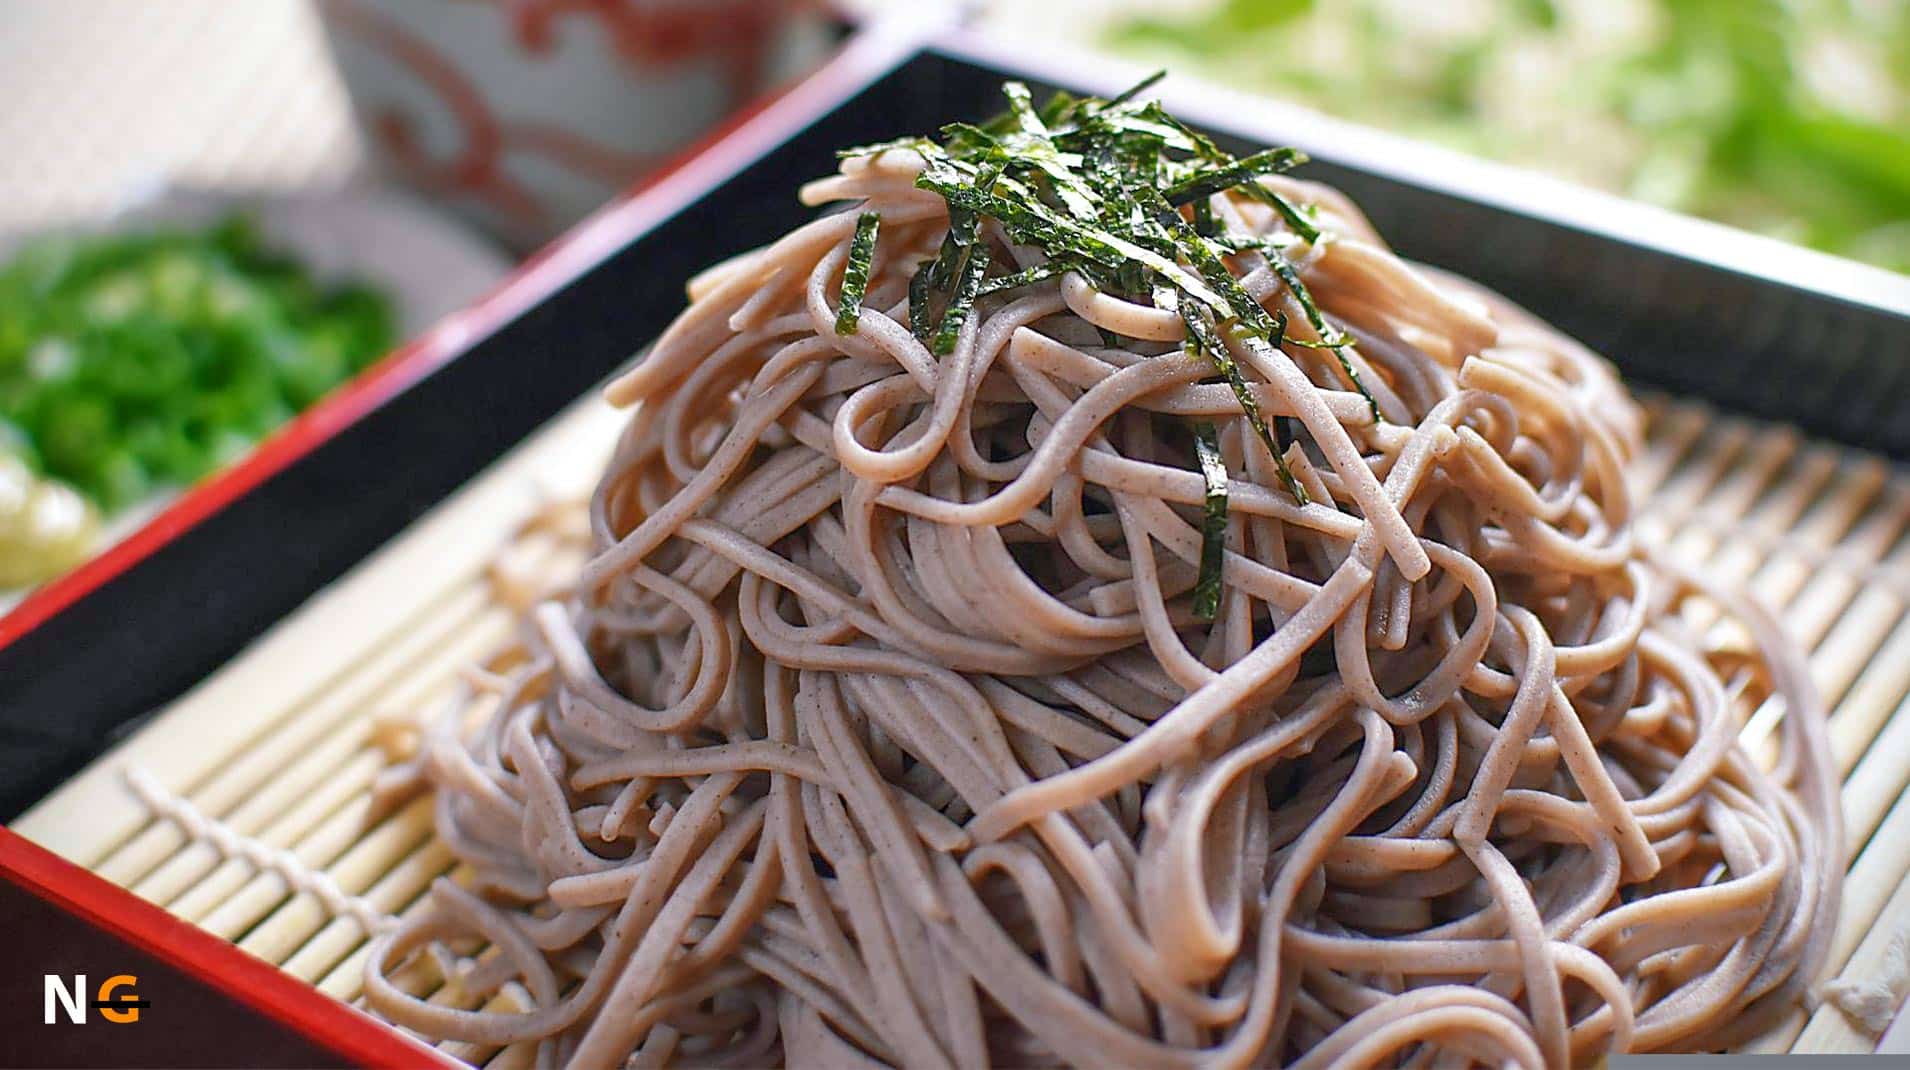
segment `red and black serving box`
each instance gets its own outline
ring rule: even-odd
[[[137,536],[0,618],[0,815],[14,816],[101,753],[143,715],[182,693],[631,358],[683,308],[685,281],[707,264],[770,240],[811,215],[793,196],[799,182],[834,169],[837,147],[879,140],[996,110],[1001,81],[1110,93],[1145,72],[1108,61],[1031,56],[1010,42],[896,23],[864,29],[821,71],[732,122],[724,131],[533,258],[493,295],[401,349],[350,387],[299,418],[243,465],[192,491]],[[1160,91],[1171,108],[1237,147],[1294,143],[1316,158],[1307,174],[1345,189],[1403,255],[1472,277],[1518,301],[1612,358],[1634,382],[1708,400],[1720,408],[1790,423],[1814,435],[1897,458],[1910,458],[1910,279],[1328,120],[1294,109],[1169,78]],[[206,966],[200,941],[163,936],[183,924],[78,870],[0,835],[0,867],[18,888],[189,972],[241,967]],[[414,1046],[379,1048],[354,1032],[370,1020],[304,1012],[292,999],[244,1003],[347,1062],[398,1064],[430,1057]],[[26,911],[6,911],[7,926],[29,925]],[[339,1006],[290,980],[314,1005]]]

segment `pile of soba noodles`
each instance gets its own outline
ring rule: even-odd
[[[845,154],[839,173],[805,187],[808,203],[846,206],[696,279],[690,307],[608,394],[633,415],[590,506],[592,556],[570,583],[526,612],[514,646],[428,734],[417,764],[436,792],[439,833],[468,870],[373,948],[366,994],[377,1012],[426,1036],[492,1046],[535,1041],[542,1062],[583,1066],[1179,1067],[1584,1064],[1609,1051],[1713,1050],[1749,1039],[1807,998],[1834,922],[1842,848],[1822,715],[1797,654],[1759,611],[1654,558],[1634,540],[1625,468],[1641,443],[1641,418],[1606,362],[1489,293],[1399,260],[1343,195],[1282,174],[1301,158],[1281,149],[1236,159],[1138,97],[1034,102],[1011,84],[1004,118]],[[436,961],[459,999],[416,998],[393,977]],[[1771,760],[1755,761],[1737,734],[1757,708],[1780,723]]]

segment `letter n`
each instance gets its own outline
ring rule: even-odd
[[[47,974],[45,980],[44,1023],[50,1025],[56,1022],[56,1008],[63,1007],[68,1021],[73,1024],[85,1024],[85,1016],[87,983],[85,975],[75,975],[72,989],[68,990],[59,975]]]

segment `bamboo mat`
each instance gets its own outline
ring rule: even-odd
[[[562,416],[22,818],[15,830],[348,1002],[359,998],[367,929],[415,907],[431,879],[455,869],[432,833],[429,800],[420,796],[386,813],[372,809],[370,787],[403,746],[407,721],[449,694],[457,678],[509,633],[527,576],[564,571],[583,523],[579,504],[624,418],[592,397]],[[1767,602],[1811,651],[1815,678],[1834,711],[1831,732],[1840,770],[1851,868],[1832,952],[1832,974],[1873,988],[1871,1033],[1830,1004],[1796,1016],[1755,1046],[1764,1051],[1868,1052],[1896,1014],[1910,970],[1910,805],[1910,579],[1910,469],[1684,402],[1653,401],[1648,449],[1635,470],[1640,492],[1653,498],[1641,534]],[[524,1066],[532,1051],[445,1045],[452,1054],[478,1065]],[[436,1002],[469,1006],[455,984],[437,986],[437,972],[420,966],[406,981]],[[1885,1051],[1910,1046],[1910,1026],[1901,1021],[1885,1035]],[[1756,744],[1771,727],[1754,719],[1745,732]],[[129,784],[127,770],[140,770],[145,799]]]

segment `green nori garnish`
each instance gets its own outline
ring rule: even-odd
[[[1284,488],[1302,506],[1310,500],[1285,460],[1293,438],[1286,416],[1276,437],[1233,353],[1237,347],[1257,362],[1279,360],[1285,342],[1332,349],[1347,380],[1362,394],[1377,422],[1380,410],[1345,351],[1353,341],[1327,321],[1286,252],[1294,243],[1326,240],[1312,214],[1258,180],[1306,162],[1298,150],[1275,147],[1238,159],[1140,94],[1161,77],[1158,73],[1109,100],[1057,94],[1040,105],[1020,82],[1003,85],[1008,110],[985,123],[949,123],[936,138],[907,138],[845,151],[844,155],[866,155],[894,149],[918,153],[925,165],[914,183],[946,201],[951,225],[935,257],[921,264],[909,283],[910,329],[936,355],[951,353],[978,300],[1076,271],[1098,289],[1178,313],[1186,327],[1186,348],[1209,359],[1231,388],[1250,427],[1274,459]],[[1195,612],[1209,620],[1218,610],[1227,505],[1227,475],[1213,424],[1204,421],[1192,429],[1207,490],[1200,579],[1195,592]],[[1241,286],[1226,258],[1258,254],[1293,295],[1320,341],[1289,340],[1285,314],[1268,311]],[[1292,233],[1276,235],[1232,234],[1214,210],[1213,198],[1229,191],[1273,207]],[[980,227],[986,219],[1014,246],[1040,249],[1046,260],[1032,267],[996,269]],[[851,331],[868,267],[852,245],[837,330]],[[1103,329],[1103,340],[1112,346],[1121,341]]]
[[[1212,620],[1218,613],[1228,511],[1228,474],[1215,426],[1209,421],[1198,421],[1193,428],[1194,445],[1206,486],[1202,531],[1203,535],[1198,577],[1193,599],[1194,612],[1201,620]]]
[[[840,335],[853,335],[857,331],[860,310],[868,282],[881,217],[875,212],[864,212],[859,216],[842,282],[835,330]]]

